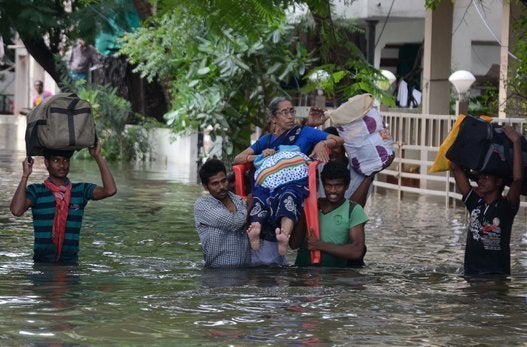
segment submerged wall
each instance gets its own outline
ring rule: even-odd
[[[148,130],[150,149],[146,159],[146,168],[158,172],[166,172],[169,178],[175,179],[191,183],[197,183],[198,139],[197,133],[183,136],[177,136],[168,129],[162,128],[156,128]]]

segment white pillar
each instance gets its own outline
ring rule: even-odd
[[[453,17],[453,5],[451,1],[442,1],[435,10],[427,10],[425,17],[425,32],[423,66],[423,93],[422,114],[449,114],[450,86],[448,79],[451,72],[452,29]]]
[[[505,111],[507,99],[507,89],[506,85],[508,77],[508,72],[509,58],[508,54],[509,48],[509,41],[510,19],[510,1],[503,1],[502,19],[501,28],[501,37],[500,60],[499,90],[498,118],[506,118],[506,113]]]

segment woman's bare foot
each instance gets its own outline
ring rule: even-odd
[[[281,256],[285,256],[287,254],[290,235],[288,234],[280,228],[276,228],[275,232],[277,241],[278,241],[278,251]]]
[[[260,249],[260,242],[261,224],[258,222],[254,222],[249,225],[249,226],[247,230],[248,237],[250,242],[251,248],[256,251]]]

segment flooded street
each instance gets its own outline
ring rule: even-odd
[[[466,215],[463,207],[445,209],[443,199],[409,195],[399,202],[394,192],[374,192],[365,208],[370,220],[366,227],[366,267],[360,269],[268,268],[229,270],[204,270],[198,235],[194,229],[193,204],[202,191],[194,179],[147,165],[110,164],[118,187],[118,195],[102,201],[92,201],[87,206],[81,234],[79,267],[34,266],[32,260],[33,237],[30,212],[18,219],[10,214],[9,204],[20,178],[24,151],[20,148],[17,128],[0,123],[0,222],[0,345],[136,345],[165,346],[230,345],[234,346],[257,345],[298,346],[306,345],[423,346],[525,345],[527,338],[527,256],[526,211],[520,210],[514,225],[511,243],[512,275],[504,279],[467,279],[462,276]],[[84,181],[100,184],[99,171],[93,161],[72,160],[70,177],[75,182]],[[30,182],[40,182],[46,178],[46,170],[38,157]],[[294,262],[295,251],[289,251],[290,264]]]

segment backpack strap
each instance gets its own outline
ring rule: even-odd
[[[349,202],[349,219],[351,219],[351,215],[353,210],[357,204],[357,203],[351,200]]]
[[[357,260],[348,260],[347,263],[349,267],[361,267],[365,265],[363,259],[367,251],[367,248],[365,244],[364,247],[362,258]],[[350,200],[349,207],[349,218],[351,221],[351,215],[353,211],[353,210],[358,203]]]

